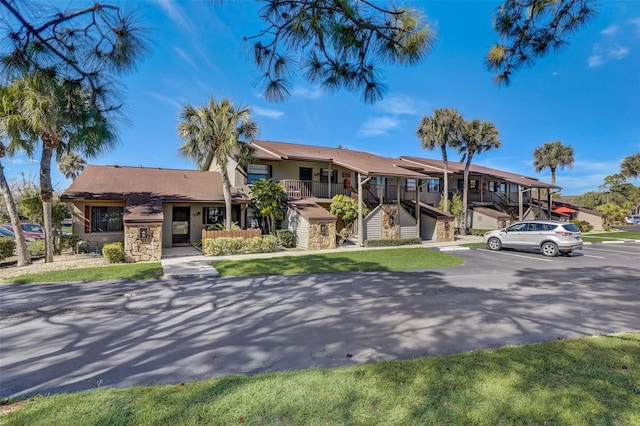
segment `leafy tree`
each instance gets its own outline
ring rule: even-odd
[[[345,224],[350,224],[358,218],[358,202],[351,197],[344,195],[338,194],[333,196],[332,201],[330,205],[330,212],[338,218],[345,222]]]
[[[86,162],[82,156],[76,153],[71,152],[59,156],[58,163],[58,168],[63,175],[68,179],[76,180],[75,179],[86,166]]]
[[[222,177],[223,191],[225,202],[225,222],[227,231],[231,229],[231,185],[227,167],[229,159],[235,155],[240,166],[246,164],[252,156],[252,148],[247,142],[239,140],[244,137],[250,141],[256,136],[258,130],[257,123],[251,119],[249,107],[235,107],[229,99],[223,99],[219,104],[211,96],[207,106],[193,107],[189,105],[184,106],[179,118],[178,134],[185,143],[179,147],[179,154],[196,162],[197,166],[200,170],[210,170],[213,164]]]
[[[599,191],[589,191],[575,198],[575,203],[577,204],[593,210],[598,206],[607,203],[607,194]]]
[[[505,0],[503,4],[497,8],[493,18],[493,26],[499,37],[500,41],[490,49],[487,55],[486,64],[488,69],[497,73],[494,79],[497,84],[509,84],[512,73],[524,66],[531,65],[536,57],[540,57],[567,44],[568,35],[581,28],[595,16],[597,0]]]
[[[281,101],[289,96],[290,79],[295,73],[293,68],[300,66],[306,79],[330,91],[345,88],[352,91],[361,90],[364,101],[370,103],[380,99],[385,89],[379,80],[379,67],[387,63],[414,64],[421,60],[432,48],[436,33],[428,26],[422,13],[414,9],[403,9],[390,2],[387,6],[366,1],[350,0],[267,0],[259,15],[267,23],[267,27],[257,35],[246,39],[254,42],[253,47],[255,62],[263,73],[262,79],[265,84],[265,97],[272,101]]]
[[[617,204],[609,202],[609,203],[604,204],[597,207],[596,210],[604,214],[606,218],[607,224],[612,224],[616,222],[622,221],[624,217],[628,214],[629,210]]]
[[[267,219],[269,233],[274,233],[276,221],[284,220],[287,210],[287,197],[282,186],[271,179],[260,179],[253,184],[250,190],[251,200],[251,205],[257,217]]]
[[[98,109],[103,111],[120,107],[119,93],[114,84],[114,78],[134,69],[137,62],[148,50],[143,28],[139,27],[133,14],[122,10],[117,6],[100,2],[70,10],[57,10],[53,1],[35,6],[24,0],[0,0],[0,9],[5,41],[0,49],[0,61],[6,81],[22,77],[25,73],[50,72],[64,82],[80,85],[89,92]]]
[[[640,152],[635,154],[627,156],[623,160],[621,164],[621,173],[625,176],[629,178],[636,178],[640,177]]]
[[[12,87],[0,87],[0,159],[4,158],[7,154],[12,155],[18,150],[24,150],[30,157],[33,153],[33,145],[23,137],[28,130],[23,128],[23,122],[17,113],[15,104],[18,94],[13,88]],[[18,259],[17,266],[25,266],[31,264],[31,260],[20,224],[20,218],[18,210],[18,206],[4,174],[4,169],[0,161],[0,191],[3,195],[10,221],[15,231],[16,237],[16,252]],[[1,140],[9,137],[10,133],[16,136],[9,143],[7,148]],[[28,135],[27,139],[31,139]]]
[[[443,189],[443,197],[444,201],[443,210],[448,212],[448,167],[447,148],[457,148],[461,143],[462,133],[464,126],[464,119],[455,109],[447,108],[445,109],[434,109],[433,116],[424,116],[416,130],[416,135],[421,141],[423,148],[431,150],[439,147],[441,150],[444,170]]]
[[[465,162],[463,177],[464,182],[463,187],[463,201],[461,234],[465,236],[466,232],[468,201],[469,169],[475,155],[496,148],[500,147],[501,143],[499,137],[499,132],[493,123],[475,119],[465,123],[462,133],[462,142],[458,148],[458,153],[462,154],[461,162]]]
[[[538,174],[543,170],[548,168],[551,172],[551,182],[554,186],[556,182],[556,171],[559,166],[562,170],[566,167],[572,168],[574,160],[574,151],[571,145],[564,146],[561,141],[556,141],[547,143],[535,149],[533,166]]]
[[[457,191],[451,195],[451,199],[449,204],[450,208],[449,214],[450,212],[456,219],[457,227],[462,230],[462,212],[464,211],[464,207],[463,200],[459,193]],[[444,211],[445,199],[446,197],[442,197],[439,203],[439,208]]]
[[[53,187],[51,181],[51,159],[56,151],[79,151],[89,157],[93,157],[115,145],[117,138],[111,117],[96,107],[92,94],[81,85],[63,80],[47,72],[39,72],[14,81],[11,86],[20,95],[16,102],[16,108],[13,119],[19,121],[22,129],[28,129],[30,152],[33,152],[33,145],[41,141],[40,178],[40,194],[43,204],[45,239],[45,262],[52,262],[54,249],[52,219],[52,205]],[[24,132],[11,131],[9,137],[13,140],[22,140]]]

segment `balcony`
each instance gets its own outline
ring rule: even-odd
[[[332,183],[316,181],[307,181],[286,179],[280,181],[288,198],[293,199],[318,198],[329,199],[338,194],[350,196],[352,192],[356,192],[351,187],[347,188],[344,187],[344,183]]]

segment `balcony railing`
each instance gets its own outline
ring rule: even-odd
[[[293,199],[310,198],[324,198],[328,199],[338,194],[345,195],[351,195],[352,190],[351,187],[345,188],[344,183],[333,183],[314,181],[291,180],[287,179],[279,181],[283,186],[284,190],[288,197]]]

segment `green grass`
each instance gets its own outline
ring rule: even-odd
[[[588,242],[600,242],[610,240],[627,239],[636,240],[640,240],[640,231],[625,231],[621,232],[595,233],[585,233],[582,235],[583,241]]]
[[[115,264],[106,266],[76,269],[43,272],[23,275],[5,279],[8,283],[46,283],[69,282],[85,282],[111,280],[140,280],[144,279],[157,278],[163,276],[163,271],[160,262],[155,262],[151,263]]]
[[[421,248],[395,248],[393,249],[369,250],[333,253],[292,256],[217,262],[214,266],[222,276],[275,275],[332,272],[339,272],[409,270],[416,270],[456,266],[463,263],[462,259],[448,254]]]
[[[245,376],[236,375],[184,384],[113,389],[99,389],[85,392],[32,397],[8,414],[0,416],[0,423],[11,425],[215,425],[245,424],[250,425],[497,425],[640,425],[640,332],[632,333],[551,342],[403,361],[384,361],[372,364],[321,370],[316,369]]]

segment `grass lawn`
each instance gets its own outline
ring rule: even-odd
[[[583,241],[588,242],[600,242],[608,240],[627,239],[636,240],[640,240],[640,231],[623,231],[621,232],[595,233],[585,233],[582,235]]]
[[[463,263],[462,259],[448,254],[421,248],[396,248],[392,249],[368,250],[359,251],[292,256],[217,262],[213,266],[224,276],[273,275],[333,272],[343,272],[397,270],[414,270],[456,266]]]
[[[230,376],[191,383],[118,389],[100,389],[84,392],[34,397],[17,403],[13,411],[0,416],[0,423],[15,425],[231,425],[236,424],[259,425],[269,424],[286,425],[504,425],[519,424],[543,425],[640,425],[640,332],[570,340],[558,340],[546,343],[403,361],[384,361],[372,364],[321,370],[316,369],[245,376]]]
[[[6,282],[13,283],[44,283],[67,282],[84,282],[125,279],[126,280],[139,280],[162,277],[163,271],[160,262],[154,262],[152,263],[118,264],[105,266],[44,272],[31,274],[27,274],[6,279]]]

